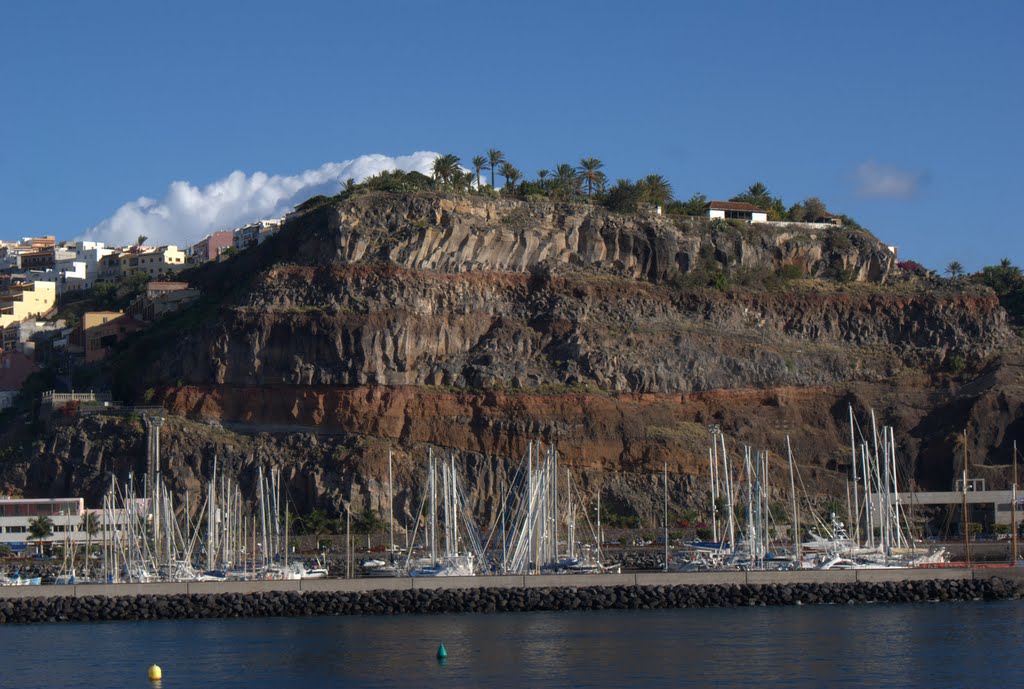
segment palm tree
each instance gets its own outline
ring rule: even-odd
[[[43,540],[53,534],[53,523],[49,516],[41,515],[29,522],[28,527],[28,532],[31,538],[36,541],[40,554],[42,551]]]
[[[472,163],[475,173],[477,184],[477,189],[481,188],[480,177],[481,170],[489,169],[488,164],[488,158],[479,155],[472,158]]]
[[[141,247],[148,238],[148,237],[144,235],[140,235],[137,237],[136,246],[137,246]]]
[[[964,271],[963,265],[958,261],[954,260],[949,263],[946,268],[946,273],[953,279],[958,279],[963,275]]]
[[[506,162],[503,152],[497,149],[490,149],[487,153],[489,168],[491,175],[491,188],[494,189],[494,176],[496,167],[500,164]]]
[[[646,201],[656,206],[665,206],[672,198],[672,190],[671,185],[663,176],[656,174],[646,176],[642,181]]]
[[[498,173],[505,178],[505,187],[512,191],[514,191],[516,183],[519,179],[522,179],[522,172],[507,162],[504,162],[499,166]]]
[[[587,193],[588,197],[592,196],[593,188],[599,179],[599,171],[604,165],[599,159],[593,158],[585,158],[580,160],[580,173],[587,186]],[[601,172],[600,177],[603,181],[604,176]]]
[[[537,172],[542,188],[545,184],[546,177],[550,174],[549,170],[545,169],[542,169]]]
[[[751,198],[754,205],[759,205],[757,201],[770,201],[770,194],[767,187],[763,183],[758,181],[753,184],[746,190],[745,195]]]
[[[432,169],[435,180],[439,181],[446,185],[451,185],[461,172],[459,165],[460,161],[458,157],[452,154],[447,154],[435,158]]]
[[[732,201],[743,202],[751,204],[763,209],[767,210],[771,207],[773,200],[767,187],[761,182],[755,182],[740,194],[730,199]]]
[[[343,190],[346,192],[351,192],[355,190],[356,186],[355,179],[350,177],[346,179],[343,186]]]
[[[570,197],[575,195],[579,187],[580,179],[575,168],[567,163],[563,163],[556,166],[554,173],[554,185],[562,197]]]
[[[304,533],[313,536],[315,544],[314,549],[319,550],[321,536],[330,529],[330,521],[322,510],[317,509],[300,519]]]
[[[85,556],[85,573],[88,577],[90,553],[91,555],[91,543],[92,537],[99,533],[100,529],[100,520],[94,512],[86,512],[82,515],[81,526],[81,530],[85,531],[87,538],[87,544]]]

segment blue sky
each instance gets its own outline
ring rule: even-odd
[[[235,172],[240,194],[260,195],[264,179],[255,172],[287,178],[371,153],[397,156],[426,151],[453,152],[465,161],[492,146],[500,149],[527,173],[591,155],[602,159],[611,178],[664,174],[682,199],[696,192],[725,199],[759,179],[789,204],[816,194],[834,211],[848,213],[909,257],[937,269],[956,258],[972,269],[1006,256],[1021,264],[1024,246],[1017,206],[1022,189],[1024,61],[1020,43],[1024,3],[996,1],[949,7],[933,2],[424,3],[250,2],[66,2],[4,3],[0,8],[0,204],[0,238],[53,233],[64,239],[81,235],[139,197],[167,199],[171,182],[182,181],[178,204],[206,203],[222,189],[202,190]],[[242,203],[210,223],[261,210],[258,204]]]

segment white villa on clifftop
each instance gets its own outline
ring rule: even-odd
[[[755,223],[767,222],[767,211],[751,204],[743,202],[721,201],[711,201],[706,208],[707,218],[737,219]]]

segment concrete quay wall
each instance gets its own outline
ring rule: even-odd
[[[525,589],[554,588],[571,589],[605,587],[763,585],[886,583],[938,580],[985,580],[996,578],[1024,582],[1024,567],[1002,567],[998,568],[947,568],[779,571],[740,571],[677,573],[646,572],[594,575],[514,575],[463,577],[421,577],[288,580],[284,581],[184,582],[23,586],[0,587],[0,599],[18,598],[158,596],[208,594],[249,594],[279,592],[300,592],[359,593],[373,591],[480,589]]]

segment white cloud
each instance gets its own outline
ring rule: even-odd
[[[182,247],[188,246],[214,231],[233,228],[261,219],[280,217],[298,203],[313,195],[337,193],[343,180],[354,178],[357,182],[385,170],[399,169],[430,174],[433,161],[439,154],[422,150],[407,156],[391,157],[379,154],[366,155],[339,163],[326,163],[318,168],[290,176],[270,175],[259,171],[249,175],[238,170],[221,179],[200,188],[186,181],[173,181],[161,200],[141,197],[120,207],[113,215],[85,232],[82,238],[114,245],[133,244],[139,235],[147,235],[149,244],[175,244]]]
[[[880,164],[874,161],[866,161],[857,167],[854,174],[857,186],[857,194],[866,197],[908,199],[914,196],[926,178],[921,174],[886,165]]]

